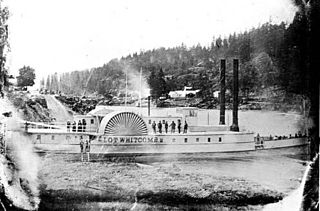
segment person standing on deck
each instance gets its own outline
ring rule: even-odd
[[[68,120],[67,123],[67,132],[70,132],[71,124],[70,120]]]
[[[72,132],[76,132],[76,123],[75,120],[72,124]]]
[[[187,133],[188,127],[188,125],[186,121],[185,120],[184,129],[183,133]]]
[[[156,133],[156,125],[155,121],[153,121],[152,126],[153,132]]]
[[[78,132],[82,132],[82,121],[80,119],[78,122]]]
[[[162,133],[162,124],[160,120],[158,124],[158,129],[159,133]]]
[[[86,130],[86,120],[84,119],[82,119],[83,132],[87,131]]]
[[[178,123],[178,127],[177,125],[179,135],[181,131],[181,120],[179,118]]]
[[[86,140],[85,151],[87,154],[87,162],[90,162],[90,140]]]
[[[174,121],[172,121],[172,123],[170,125],[171,129],[171,133],[175,133],[175,129],[176,125]]]
[[[260,137],[259,132],[256,137],[256,143],[263,146],[263,142],[261,138]]]
[[[25,125],[25,131],[28,132],[28,128],[30,123],[29,124],[26,120]]]
[[[168,131],[168,122],[166,120],[165,125],[165,133],[169,132]]]
[[[81,162],[83,162],[84,147],[84,143],[83,138],[84,137],[80,136],[80,148],[81,158]]]

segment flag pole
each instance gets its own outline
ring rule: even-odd
[[[142,107],[142,66],[140,69],[140,111],[142,115],[141,109]]]
[[[125,107],[127,107],[127,80],[128,68],[126,68],[126,76],[125,89]]]

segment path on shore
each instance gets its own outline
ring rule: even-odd
[[[61,103],[52,95],[43,95],[45,98],[47,102],[47,105],[51,112],[52,117],[54,117],[55,118],[57,122],[65,122],[68,120],[73,120],[73,118],[72,114],[70,114],[65,106]]]

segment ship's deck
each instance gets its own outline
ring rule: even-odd
[[[233,132],[235,131],[210,131],[192,132],[188,131],[187,133],[177,133],[179,132],[171,133],[172,132],[164,133],[148,133],[147,136],[195,136],[214,135],[224,135],[231,134],[235,135],[240,134],[253,134],[253,132],[247,131]],[[48,134],[74,134],[93,135],[98,136],[105,135],[96,132],[92,132],[88,131],[84,132],[74,132],[61,129],[45,129],[33,128],[29,128],[27,132],[28,133],[37,134],[35,133]],[[136,136],[140,136],[142,135],[138,135]],[[117,136],[119,135],[114,135]],[[134,135],[129,135],[132,136]]]

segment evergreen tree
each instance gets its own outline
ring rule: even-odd
[[[40,81],[40,89],[44,89],[45,87],[45,79],[43,77]]]
[[[295,16],[293,21],[288,28],[285,33],[284,41],[281,46],[281,58],[279,59],[280,77],[280,84],[285,91],[298,94],[302,94],[310,100],[311,105],[309,114],[313,121],[314,125],[310,130],[309,133],[311,137],[311,152],[312,156],[319,152],[319,118],[318,114],[319,110],[319,63],[320,59],[318,50],[320,33],[319,34],[320,14],[320,2],[316,0],[311,0],[307,1],[294,1],[299,8]]]
[[[59,74],[55,73],[51,76],[51,81],[50,86],[51,86],[50,90],[56,92],[56,94],[59,90],[59,86],[58,82],[59,83],[58,79],[58,75]]]
[[[255,67],[249,62],[248,62],[244,65],[242,65],[242,66],[239,72],[240,72],[239,77],[239,87],[243,94],[247,97],[248,97],[251,92],[254,92],[254,90],[257,85],[258,78],[257,77],[257,71]]]
[[[165,79],[164,78],[164,74],[162,68],[160,68],[160,69],[158,72],[152,71],[149,77],[149,83],[151,90],[151,96],[156,99],[157,99],[163,95],[167,94],[168,92],[168,91]]]
[[[47,91],[51,90],[51,84],[50,75],[48,75],[46,81],[46,90],[49,90]]]

